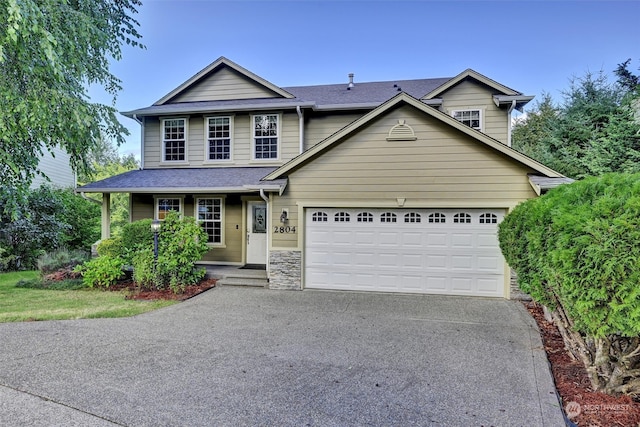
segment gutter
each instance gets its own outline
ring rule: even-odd
[[[296,111],[298,115],[299,121],[299,153],[302,154],[304,150],[304,118],[300,105],[296,106]]]
[[[513,110],[515,109],[517,102],[514,98],[511,104],[508,109],[507,113],[507,121],[508,119],[507,127],[508,131],[507,140],[507,146],[511,147],[512,145],[511,137],[512,131],[512,119],[511,115]]]

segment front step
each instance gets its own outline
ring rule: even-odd
[[[226,276],[216,282],[216,286],[240,286],[263,287],[267,287],[268,283],[268,278],[246,277],[230,276]]]

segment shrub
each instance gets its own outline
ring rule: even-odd
[[[153,249],[147,248],[136,251],[132,258],[133,274],[133,281],[139,286],[145,289],[152,289],[157,288],[160,283],[159,279],[154,267],[154,258]]]
[[[99,256],[124,257],[123,250],[122,240],[119,236],[107,239],[101,240],[98,244],[96,249]]]
[[[48,252],[38,258],[37,262],[38,270],[43,274],[47,274],[62,269],[72,269],[86,261],[89,258],[87,252],[76,249],[77,250],[69,250],[65,248],[61,248],[50,252]]]
[[[83,283],[89,287],[94,287],[107,288],[117,283],[118,279],[122,278],[124,275],[123,269],[124,263],[122,259],[118,257],[102,256],[93,259],[75,268],[75,271],[80,272],[83,277]]]
[[[146,248],[153,247],[153,242],[154,236],[151,227],[151,219],[143,219],[127,224],[123,227],[121,237],[120,235],[122,250],[121,255],[127,264],[132,265],[133,257],[138,250],[142,250]]]
[[[160,233],[157,269],[158,279],[162,286],[169,286],[172,291],[176,293],[183,292],[186,286],[199,282],[205,276],[205,270],[196,268],[195,264],[208,250],[206,233],[193,217],[184,217],[182,220],[177,212],[170,212],[163,222]]]
[[[517,273],[520,287],[536,300],[550,307],[553,311],[554,322],[560,329],[568,349],[585,364],[594,389],[610,393],[622,393],[640,396],[640,178],[640,174],[608,174],[598,178],[590,178],[554,189],[543,197],[523,203],[506,216],[499,228],[500,245],[506,260]]]

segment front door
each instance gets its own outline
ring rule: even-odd
[[[266,264],[267,244],[267,215],[266,204],[263,202],[247,202],[247,228],[246,251],[246,264]]]

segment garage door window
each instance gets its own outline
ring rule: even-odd
[[[497,217],[495,214],[489,213],[484,213],[479,216],[479,223],[482,224],[496,224],[497,222]]]
[[[373,222],[373,214],[372,214],[368,212],[362,212],[357,214],[357,222]]]
[[[328,218],[328,216],[326,213],[322,212],[314,212],[312,216],[312,221],[315,222],[327,222]]]
[[[470,224],[471,222],[471,215],[467,213],[458,213],[454,215],[454,219],[453,222],[456,223],[461,223]]]
[[[404,222],[407,223],[419,223],[421,222],[421,218],[420,214],[413,212],[411,212],[404,215]]]
[[[337,213],[336,213],[334,218],[335,220],[335,222],[350,222],[350,217],[349,213],[345,212],[339,212]]]
[[[429,214],[428,218],[428,222],[431,223],[444,223],[446,222],[446,218],[445,214],[436,212],[437,213],[433,213]]]
[[[386,212],[381,214],[380,221],[383,223],[395,223],[397,222],[397,218],[396,214],[390,212]]]

